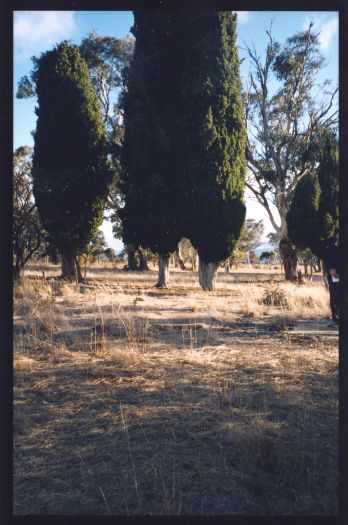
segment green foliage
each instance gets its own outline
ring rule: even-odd
[[[239,250],[246,253],[256,248],[260,244],[262,235],[264,230],[264,225],[262,220],[258,221],[251,218],[247,218],[245,222],[242,229],[242,233],[240,238],[238,242],[238,246]]]
[[[34,195],[43,224],[49,233],[51,244],[60,250],[69,253],[83,252],[91,239],[95,236],[103,218],[103,211],[111,176],[110,164],[107,158],[107,143],[106,132],[100,114],[100,107],[89,76],[87,66],[76,47],[64,42],[54,49],[43,54],[36,62],[37,68],[35,73],[38,102],[36,113],[38,117],[35,138],[33,165]]]
[[[123,168],[121,190],[125,197],[125,206],[119,211],[122,222],[123,243],[136,247],[141,245],[163,255],[167,255],[174,250],[181,236],[176,227],[176,199],[175,186],[176,182],[172,167],[172,153],[173,149],[172,138],[169,132],[170,116],[169,112],[173,103],[171,83],[177,71],[173,75],[169,49],[170,41],[166,32],[169,22],[168,12],[138,11],[134,12],[135,24],[132,31],[136,38],[135,50],[129,74],[127,89],[124,98],[124,110],[125,134],[121,160]]]
[[[119,118],[120,105],[119,98],[121,95],[124,84],[124,72],[129,68],[129,64],[133,53],[134,43],[130,38],[120,39],[109,36],[106,37],[98,36],[94,30],[87,37],[83,39],[79,48],[80,54],[87,64],[92,82],[94,88],[101,106],[103,117],[108,129],[109,139],[116,140],[119,132]]]
[[[320,160],[320,138],[323,128],[334,129],[338,121],[336,89],[327,89],[330,81],[326,80],[323,87],[318,82],[318,74],[324,66],[325,61],[320,49],[319,34],[314,34],[311,23],[308,28],[291,36],[281,45],[274,40],[271,29],[267,30],[268,44],[262,61],[255,48],[246,47],[254,70],[250,76],[250,85],[245,92],[246,110],[250,138],[247,148],[247,155],[250,172],[250,177],[247,183],[248,187],[271,216],[273,225],[286,239],[287,233],[286,213],[291,205],[296,185],[308,171],[313,170]],[[280,225],[276,227],[277,219],[269,206],[270,197],[277,208],[280,218]],[[271,72],[275,74],[277,82],[272,81]],[[314,96],[314,89],[319,92],[321,96]]]
[[[317,257],[322,257],[328,241],[334,234],[335,229],[338,225],[339,214],[338,209],[339,174],[338,155],[338,142],[336,136],[326,131],[323,136],[319,166],[301,179],[297,185],[290,208],[287,214],[288,231],[291,241],[301,249],[309,248]]]
[[[109,247],[104,250],[104,255],[107,257],[109,261],[115,261],[117,257],[116,258],[116,253],[114,249],[110,247]]]
[[[93,260],[98,259],[100,255],[104,253],[106,246],[106,242],[105,237],[103,232],[99,230],[95,236],[91,239],[86,248],[85,253],[87,253],[91,255]]]
[[[260,261],[263,261],[269,264],[270,264],[276,259],[277,255],[275,251],[265,251],[260,254]]]
[[[180,189],[179,214],[181,229],[190,240],[204,262],[221,261],[230,255],[239,238],[245,215],[245,207],[243,202],[245,159],[245,132],[239,73],[239,60],[235,43],[236,35],[236,18],[231,13],[207,10],[180,13],[177,18],[176,35],[176,49],[180,62],[179,82],[176,99],[178,106],[172,122],[176,144],[176,169],[179,176]]]

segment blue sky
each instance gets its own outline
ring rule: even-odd
[[[14,94],[16,93],[18,80],[32,70],[31,57],[49,49],[59,42],[66,39],[77,45],[93,28],[99,35],[110,35],[118,37],[126,37],[133,23],[133,13],[126,11],[17,11],[14,15]],[[272,34],[277,41],[283,42],[296,32],[308,27],[311,20],[314,24],[313,29],[320,34],[321,50],[328,63],[318,80],[322,81],[326,78],[332,79],[334,86],[338,80],[338,12],[272,11],[245,11],[238,13],[238,36],[237,40],[240,58],[247,57],[244,50],[245,42],[249,47],[254,44],[261,58],[267,43],[266,31],[272,22]],[[31,131],[35,129],[35,100],[14,100],[14,148],[24,145],[34,146]],[[272,230],[262,208],[252,200],[247,198],[247,217],[252,217],[265,220],[266,232]],[[103,229],[109,245],[119,250],[123,245],[112,238],[111,224],[104,222]],[[243,82],[247,79],[250,68],[248,58],[241,64],[241,75]]]

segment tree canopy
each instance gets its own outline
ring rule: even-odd
[[[339,213],[338,205],[339,191],[339,174],[338,143],[337,136],[327,131],[323,136],[319,165],[300,180],[295,190],[292,203],[286,217],[288,225],[289,236],[292,242],[301,249],[309,248],[318,257],[323,257],[328,242],[334,235],[334,231],[338,227]]]
[[[125,206],[121,213],[124,241],[136,245],[142,245],[167,257],[175,248],[181,237],[186,236],[198,250],[202,263],[217,262],[229,256],[239,238],[245,214],[243,199],[245,158],[245,133],[238,58],[236,46],[236,17],[230,13],[207,9],[200,11],[183,10],[150,12],[134,11],[135,23],[133,30],[136,41],[125,98],[125,135],[122,158],[124,173],[121,187],[125,197]]]
[[[38,119],[34,138],[35,142],[33,164],[34,195],[42,222],[49,234],[50,242],[64,255],[75,257],[78,252],[83,252],[91,238],[95,235],[103,217],[103,212],[111,176],[110,164],[107,158],[107,141],[105,128],[101,117],[99,104],[89,76],[87,67],[76,46],[63,42],[51,51],[42,54],[36,63],[37,67],[35,74],[38,105],[36,112]]]
[[[318,84],[317,74],[325,66],[324,58],[320,52],[319,35],[314,33],[310,24],[308,28],[288,38],[285,44],[281,45],[274,40],[271,30],[267,31],[269,39],[263,62],[254,48],[246,47],[251,64],[250,84],[245,93],[248,134],[247,156],[249,172],[246,184],[260,203],[266,210],[273,227],[280,236],[280,252],[284,263],[286,279],[296,280],[296,255],[293,251],[288,238],[288,227],[286,218],[296,186],[303,176],[309,173],[318,161],[318,146],[322,128],[334,129],[337,124],[337,88],[330,88],[330,80],[325,81],[323,86]],[[276,207],[280,218],[279,223],[273,212],[269,202]]]
[[[179,216],[185,233],[199,253],[200,259],[206,263],[223,260],[230,255],[239,238],[245,215],[245,207],[243,203],[246,135],[243,117],[243,109],[239,71],[239,62],[236,44],[236,17],[228,12],[218,12],[214,10],[183,12],[178,17],[176,35],[176,44],[179,51],[180,63],[179,109],[173,123],[176,129],[177,155],[177,167],[181,183]]]
[[[29,259],[41,248],[44,238],[44,234],[33,198],[31,173],[32,169],[32,148],[25,146],[15,150],[13,157],[13,232],[12,236],[13,242],[13,266],[14,280],[20,279],[21,273]]]
[[[176,182],[172,167],[173,150],[171,137],[168,130],[172,100],[171,95],[171,82],[177,71],[170,62],[169,40],[166,32],[169,24],[169,17],[166,11],[152,12],[140,10],[134,13],[135,23],[132,31],[136,39],[134,54],[131,64],[127,89],[124,98],[124,112],[125,134],[121,159],[123,167],[121,190],[125,197],[125,206],[120,211],[122,222],[124,244],[140,245],[167,257],[174,250],[181,236],[177,228],[176,199]]]

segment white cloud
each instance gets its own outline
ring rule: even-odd
[[[303,20],[302,29],[308,29],[309,23],[312,22],[313,24],[313,30],[318,33],[320,32],[319,37],[320,46],[323,53],[327,53],[329,50],[333,39],[338,33],[338,14],[333,16],[328,19],[328,15],[320,13],[313,13],[310,17],[306,16]]]
[[[338,17],[333,17],[321,27],[321,32],[319,37],[321,46],[323,52],[328,52],[331,44],[331,42],[334,36],[338,34]]]
[[[252,13],[249,11],[235,11],[235,12],[237,15],[237,22],[242,25],[248,23],[252,17]]]
[[[65,39],[70,39],[76,29],[75,12],[71,11],[18,11],[14,13],[14,55],[16,60],[24,60],[45,50],[52,47],[57,43]]]

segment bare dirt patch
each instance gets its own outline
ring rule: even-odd
[[[334,515],[337,511],[338,449],[338,365],[337,332],[317,329],[328,323],[328,293],[319,282],[297,287],[254,280],[239,282],[229,274],[219,276],[219,291],[207,294],[199,289],[196,275],[189,272],[172,272],[172,285],[166,290],[155,289],[155,272],[133,274],[119,270],[101,272],[96,268],[90,271],[86,285],[68,285],[52,280],[45,281],[34,275],[15,290],[14,328],[15,348],[14,437],[15,441],[14,504],[16,514],[227,515],[231,514],[280,515]],[[263,301],[273,286],[280,286],[287,299],[286,305]]]

